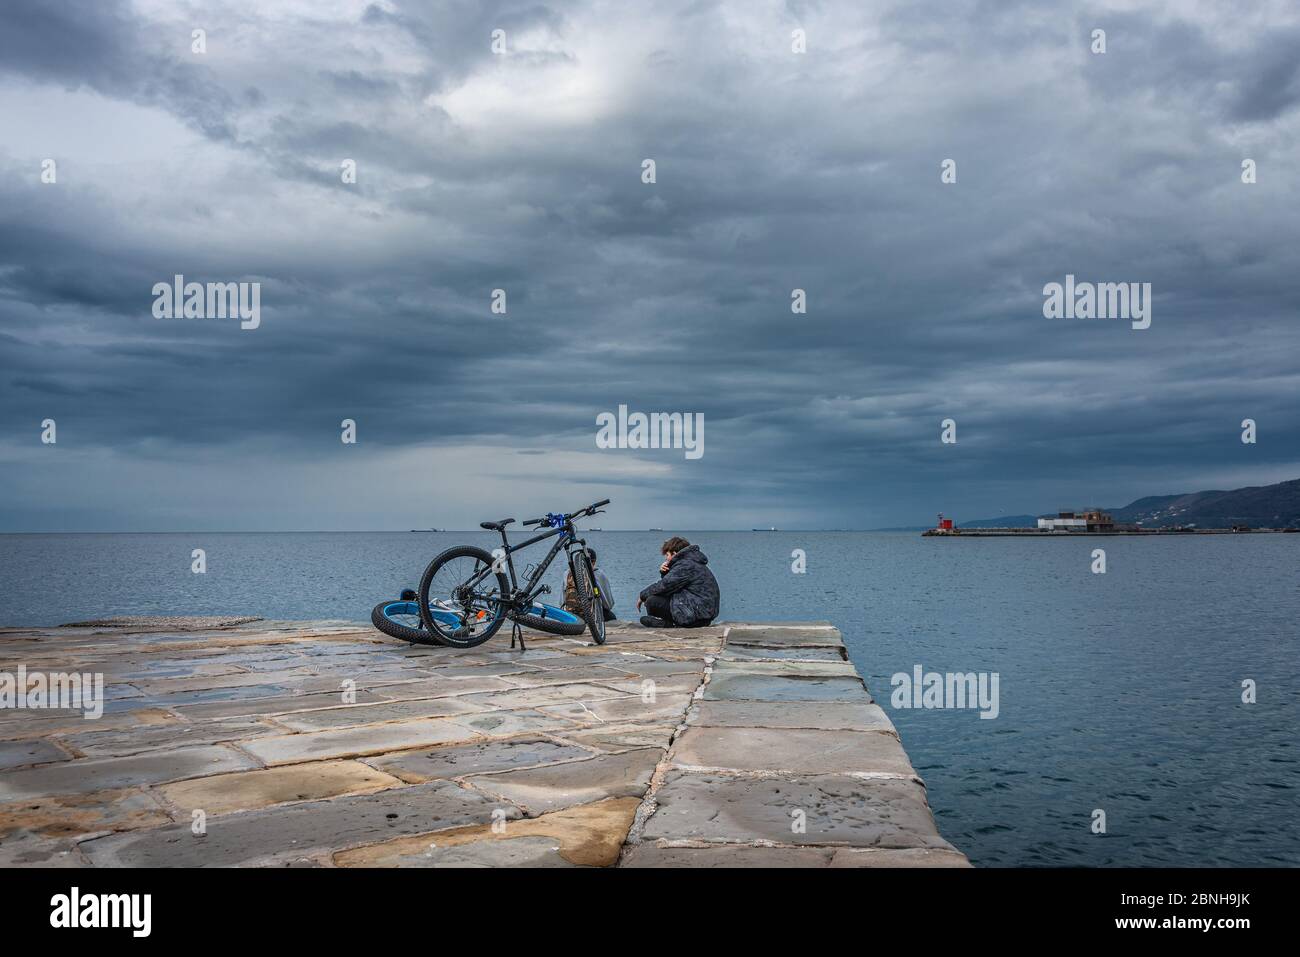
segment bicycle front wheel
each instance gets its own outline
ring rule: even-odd
[[[425,570],[419,588],[419,610],[424,626],[446,645],[462,648],[474,647],[490,639],[504,623],[506,610],[504,598],[509,587],[505,574],[493,570],[493,558],[486,550],[471,546],[456,546],[438,555]]]
[[[413,601],[391,600],[379,603],[372,611],[372,623],[380,631],[391,637],[418,644],[434,645],[441,644],[441,640],[435,634],[424,627],[417,603]]]
[[[589,631],[596,644],[603,645],[606,639],[603,603],[599,593],[599,587],[589,557],[584,550],[576,552],[571,561],[574,584],[577,594],[582,617],[585,621]]]
[[[511,617],[521,626],[557,635],[572,636],[581,634],[585,628],[584,619],[564,609],[540,603],[534,603],[528,612],[516,612]]]

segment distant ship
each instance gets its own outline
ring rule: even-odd
[[[427,529],[411,529],[410,532],[439,532],[443,530],[436,528],[429,528]]]
[[[650,528],[649,531],[654,532],[662,532],[665,530],[662,528]]]
[[[760,531],[758,532],[766,531],[776,532],[778,529],[774,526],[767,528],[753,528],[752,531]]]

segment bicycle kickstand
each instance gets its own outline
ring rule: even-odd
[[[524,643],[523,632],[518,622],[512,621],[512,632],[511,649],[514,649],[516,640],[518,641],[521,652],[526,652],[526,647]]]

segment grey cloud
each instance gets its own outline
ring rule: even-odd
[[[0,448],[29,443],[33,423],[56,411],[88,444],[180,469],[201,453],[239,449],[232,476],[269,458],[330,463],[342,417],[358,419],[367,450],[494,446],[543,471],[547,453],[592,453],[595,414],[618,407],[705,413],[706,457],[643,456],[672,476],[627,474],[615,452],[590,477],[706,519],[741,500],[782,524],[887,525],[926,520],[936,508],[985,513],[1047,509],[1090,486],[1100,502],[1188,488],[1221,466],[1243,415],[1269,423],[1254,461],[1278,470],[1300,461],[1300,432],[1294,424],[1294,184],[1274,165],[1253,188],[1239,185],[1238,123],[1254,123],[1260,157],[1286,151],[1285,120],[1294,96],[1287,29],[1232,49],[1216,41],[1215,21],[1109,14],[1106,60],[1086,55],[1088,10],[1063,18],[1030,4],[961,3],[939,20],[902,3],[875,14],[851,4],[794,6],[771,24],[705,3],[635,14],[673,40],[620,56],[617,75],[598,75],[586,39],[633,14],[621,7],[465,4],[372,6],[354,23],[268,23],[280,54],[248,77],[216,60],[199,68],[155,56],[158,26],[134,21],[129,6],[98,7],[55,49],[67,16],[38,5],[19,9],[21,55],[4,57],[10,75],[40,86],[79,87],[170,112],[211,141],[202,168],[126,190],[109,182],[34,188],[0,155],[0,389],[6,399]],[[498,75],[546,76],[546,70],[592,70],[613,103],[593,121],[540,120],[527,136],[487,115],[453,116],[437,100]],[[1071,272],[1083,279],[1151,281],[1158,295],[1152,329],[1043,320],[1041,287]],[[259,279],[263,284],[262,328],[151,319],[148,289],[179,270],[191,279]],[[802,62],[749,48],[744,29],[770,30],[777,51],[800,18],[823,19]],[[548,47],[502,62],[487,47],[496,26],[517,37],[546,36]],[[342,156],[358,159],[358,186],[342,188],[336,170]],[[404,527],[379,500],[361,505],[379,526]],[[959,420],[958,448],[938,444],[940,418]],[[509,292],[509,316],[491,316],[487,297],[498,286]],[[790,289],[808,290],[810,315],[790,315]],[[957,159],[958,185],[939,184],[939,162]],[[657,159],[659,183],[640,183],[640,161]],[[216,6],[207,21],[217,34],[232,15]],[[832,16],[844,25],[845,46],[830,46]],[[193,216],[194,229],[173,229],[169,212]]]

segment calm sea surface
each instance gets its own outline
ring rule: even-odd
[[[684,532],[704,549],[723,588],[722,618],[734,620],[830,620],[842,630],[856,666],[895,723],[928,791],[942,833],[981,865],[1300,865],[1300,774],[1296,741],[1300,726],[1300,534],[1056,540],[924,539],[914,533]],[[368,620],[373,604],[417,583],[424,565],[439,549],[465,541],[492,547],[492,537],[478,532],[403,533],[0,535],[0,625],[43,625],[125,614],[250,614],[271,618]],[[998,672],[1000,716],[982,721],[975,711],[893,709],[890,677],[919,665],[938,672]],[[625,618],[640,587],[655,578],[663,532],[589,533]],[[1091,574],[1091,550],[1106,549],[1108,573]],[[193,548],[207,550],[207,574],[190,573]],[[1257,682],[1258,704],[1241,703],[1242,680]],[[1089,833],[1094,808],[1106,812],[1107,834]],[[791,552],[806,551],[807,574],[791,573]],[[560,594],[559,562],[548,579]]]

